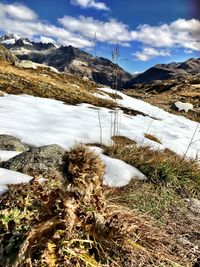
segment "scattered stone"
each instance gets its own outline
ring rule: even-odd
[[[55,177],[62,169],[62,162],[63,156],[66,152],[65,149],[57,145],[46,145],[48,146],[44,146],[36,148],[32,148],[28,151],[22,153],[18,155],[4,163],[2,167],[11,170],[21,172],[27,174],[36,178],[41,177],[46,178]]]
[[[15,151],[25,151],[29,149],[30,147],[29,145],[25,144],[19,139],[10,135],[5,134],[1,134],[3,135],[0,135],[0,150]]]
[[[194,198],[190,198],[188,202],[189,202],[189,206],[188,204],[190,210],[195,213],[198,214],[200,214],[200,200]]]

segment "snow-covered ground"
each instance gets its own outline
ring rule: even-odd
[[[6,95],[0,98],[0,134],[9,134],[18,138],[25,143],[37,146],[52,144],[58,144],[67,149],[79,142],[86,143],[95,143],[100,142],[100,137],[99,114],[101,123],[103,144],[111,144],[111,117],[113,117],[112,111],[106,108],[98,108],[88,104],[82,104],[75,106],[71,105],[67,105],[60,101],[24,95]],[[186,151],[197,126],[196,122],[189,120],[184,117],[171,114],[140,100],[129,97],[121,93],[117,93],[123,98],[117,100],[120,105],[129,108],[143,112],[148,116],[139,115],[135,116],[126,115],[121,110],[119,113],[119,135],[125,136],[135,141],[139,144],[148,144],[157,149],[169,148],[179,154],[184,154]],[[131,177],[136,176],[140,179],[146,178],[134,168],[120,161],[112,159],[103,155],[99,152],[106,165],[105,184],[119,186],[124,185],[130,181]],[[189,148],[187,156],[200,159],[200,130],[199,128],[194,138],[193,142]],[[159,138],[162,144],[146,139],[143,135],[147,132]],[[0,153],[0,156],[4,160],[12,156],[9,152]],[[112,92],[112,90],[107,88],[101,88],[104,92],[104,99],[107,91]]]
[[[102,130],[102,139],[104,144],[109,144],[111,141],[110,137],[111,129],[111,121],[112,111],[106,108],[98,108],[88,104],[82,104],[75,106],[71,105],[67,105],[60,101],[30,96],[31,95],[6,95],[0,98],[0,134],[9,134],[20,138],[23,142],[37,146],[52,144],[58,144],[66,148],[68,148],[79,142],[88,143],[93,143],[100,142],[100,129],[97,109],[99,110]],[[157,149],[168,148],[180,154],[184,154],[190,142],[194,132],[197,126],[197,122],[189,120],[182,116],[171,114],[140,100],[129,97],[119,92],[123,99],[118,101],[119,104],[142,112],[150,116],[144,116],[140,115],[134,116],[127,115],[119,111],[119,134],[134,140],[139,144],[148,144]],[[200,158],[200,128],[196,133],[192,144],[189,149],[187,156]],[[148,131],[148,133],[158,137],[162,144],[157,143],[144,138],[144,134]],[[105,89],[110,91],[112,89]]]
[[[103,154],[101,148],[95,147],[91,147],[91,150],[95,151],[99,156],[104,163],[105,167],[104,184],[109,186],[118,187],[123,186],[129,183],[132,178],[136,178],[140,180],[145,180],[148,178],[143,174],[136,168],[126,163],[121,160],[112,158]]]

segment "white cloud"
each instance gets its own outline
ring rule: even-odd
[[[141,42],[147,45],[151,45],[157,47],[170,47],[174,45],[174,40],[171,32],[168,26],[168,25],[165,24],[160,26],[150,26],[145,24],[140,26],[139,26],[137,30],[132,32],[131,34],[132,36],[132,40],[140,41]]]
[[[115,19],[109,19],[106,21],[97,20],[92,17],[78,16],[80,17],[66,16],[58,19],[59,27],[49,23],[41,21],[36,13],[28,7],[22,4],[6,4],[0,3],[0,31],[18,34],[35,40],[39,39],[44,42],[53,41],[57,44],[62,45],[71,45],[80,48],[90,48],[94,46],[94,37],[95,33],[98,41],[104,43],[114,44],[118,43],[126,47],[130,46],[134,42],[138,42],[145,47],[142,51],[136,51],[135,56],[137,59],[145,61],[157,56],[170,56],[170,51],[175,48],[182,49],[187,53],[186,51],[200,51],[200,21],[196,19],[192,19],[188,20],[184,19],[179,19],[169,24],[164,24],[157,26],[153,26],[145,24],[135,29],[130,29],[129,26]],[[83,7],[95,7],[100,9],[104,9],[108,7],[103,2],[87,0],[73,0],[73,3],[79,4]]]
[[[40,38],[35,38],[35,41],[45,43],[55,43],[55,39],[49,37],[43,36],[38,37]]]
[[[95,34],[98,41],[102,42],[113,43],[117,43],[117,42],[125,46],[128,46],[127,42],[131,41],[132,39],[131,33],[129,30],[127,25],[120,22],[115,19],[110,19],[109,21],[103,22],[105,21],[96,20],[92,17],[88,17],[80,16],[76,18],[71,16],[64,16],[63,18],[59,19],[59,21],[63,26],[63,27],[71,32],[79,33],[80,34],[88,38],[93,39]]]
[[[55,39],[55,42],[61,45],[70,45],[81,48],[86,47],[90,47],[94,46],[94,43],[86,38],[80,35],[67,30],[61,27],[54,26],[54,25],[42,22],[37,19],[37,15],[32,10],[27,7],[23,5],[16,5],[18,4],[8,5],[0,4],[0,30],[4,32],[18,34],[24,37],[28,37],[36,40],[42,36],[46,38],[51,38]],[[19,6],[21,11],[13,15],[11,11],[15,10],[18,11]],[[23,11],[29,11],[24,18],[23,15]]]
[[[158,26],[143,25],[139,26],[137,30],[132,32],[132,39],[154,47],[166,47],[170,48],[176,46],[190,49],[198,51],[200,50],[200,21],[195,19],[188,20],[184,19],[179,19],[170,24],[165,24]]]
[[[170,52],[166,50],[160,49],[159,50],[151,47],[147,47],[143,48],[142,52],[138,52],[131,54],[135,56],[135,58],[141,61],[147,61],[157,56],[170,56]]]
[[[71,2],[73,5],[77,5],[82,7],[83,8],[94,8],[100,10],[109,10],[108,6],[103,2],[101,2],[94,0],[71,0]]]
[[[33,20],[37,19],[37,14],[32,10],[26,6],[25,5],[16,3],[12,4],[4,4],[0,3],[0,17],[7,16],[14,19],[25,20]]]

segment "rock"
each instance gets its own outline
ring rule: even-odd
[[[4,96],[4,94],[0,89],[0,97]]]
[[[189,206],[188,204],[190,210],[195,213],[198,214],[200,214],[200,200],[194,198],[190,198],[188,202],[189,202]]]
[[[63,155],[66,153],[65,149],[59,146],[54,144],[55,145],[49,145],[36,148],[32,148],[28,151],[22,153],[18,155],[4,163],[2,167],[7,169],[24,173],[34,177],[42,177],[44,178],[55,177],[59,172],[62,168],[62,161]]]
[[[20,139],[17,138],[6,134],[2,134],[1,136],[0,134],[0,150],[15,151],[25,151],[29,149],[30,147],[28,145],[21,142]]]

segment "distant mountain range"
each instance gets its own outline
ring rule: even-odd
[[[200,58],[194,59],[196,58],[191,58],[186,61],[181,63],[174,62],[167,64],[158,64],[144,72],[134,77],[124,85],[124,88],[130,88],[137,84],[139,84],[151,82],[155,80],[166,80],[174,77],[192,75],[200,74]]]
[[[119,88],[123,88],[125,89],[134,87],[137,84],[148,83],[157,80],[166,80],[174,77],[200,74],[200,58],[193,58],[181,63],[174,62],[167,64],[158,64],[144,72],[136,75],[133,75],[122,69],[119,65],[115,64],[110,60],[102,57],[95,57],[77,48],[70,46],[61,46],[59,47],[52,43],[32,42],[27,38],[23,38],[17,35],[11,34],[7,35],[3,35],[0,39],[0,43],[14,54],[19,60],[29,60],[34,62],[51,66],[62,72],[65,72],[87,78],[101,84],[111,86],[115,83],[115,74],[117,72]]]
[[[110,86],[112,86],[114,79],[114,73],[118,72],[118,83],[120,87],[121,87],[133,77],[132,75],[124,70],[119,66],[108,59],[101,57],[95,57],[77,48],[70,46],[61,46],[59,47],[51,43],[33,42],[26,38],[22,38],[16,35],[11,34],[0,37],[0,43],[13,52],[16,57],[21,60],[29,60],[37,63],[44,64],[54,67],[59,71],[69,72],[69,73],[86,77],[98,83]]]

